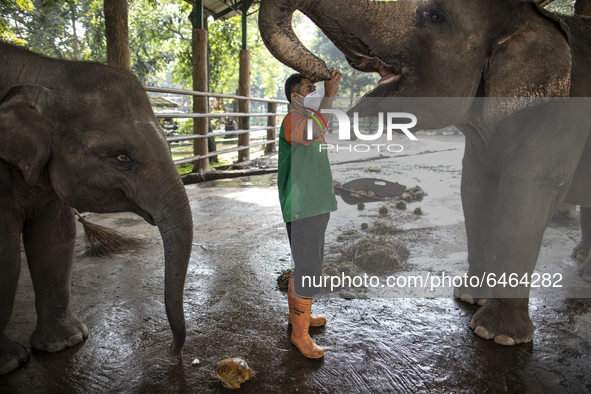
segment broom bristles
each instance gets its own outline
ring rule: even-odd
[[[129,249],[137,246],[141,243],[139,240],[103,226],[92,223],[83,218],[77,211],[78,220],[82,224],[85,234],[85,241],[89,249],[89,254],[98,257],[109,257],[113,254],[122,252]]]

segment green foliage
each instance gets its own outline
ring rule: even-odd
[[[185,164],[177,166],[177,170],[180,176],[185,175],[191,173],[193,169],[193,165],[192,163],[188,163],[186,164]]]
[[[209,55],[209,83],[210,91],[218,93],[237,94],[239,73],[239,55],[242,43],[242,21],[241,16],[236,16],[226,20],[208,21]],[[251,60],[251,95],[259,97],[282,98],[282,87],[285,80],[292,71],[275,59],[267,50],[258,32],[258,13],[255,7],[247,17],[247,44]],[[181,52],[173,77],[173,82],[183,84],[186,88],[190,88],[191,75],[190,46],[189,45]],[[222,100],[218,103],[221,110],[228,106],[227,100]]]
[[[159,2],[154,0],[148,1],[135,0],[129,3],[129,20],[130,54],[132,66],[132,71],[144,84],[155,85],[162,77],[162,73],[166,72],[170,66],[174,65],[182,51],[191,45],[191,29],[188,17],[190,6],[182,1]]]
[[[0,35],[3,40],[19,44],[39,53],[59,58],[106,62],[106,47],[103,0],[0,0]],[[182,0],[128,0],[129,12],[128,21],[132,72],[145,84],[186,88],[192,88],[191,40],[192,28],[188,17],[193,7]],[[241,15],[225,20],[214,21],[210,16],[208,23],[210,67],[209,72],[210,91],[222,93],[236,94],[238,88],[239,60],[242,38]],[[288,75],[294,72],[279,62],[268,52],[258,33],[257,5],[252,7],[247,19],[248,33],[248,48],[251,53],[251,95],[284,99],[283,84]],[[222,111],[232,104],[231,100],[221,100],[217,103]]]
[[[9,15],[4,19],[0,19],[0,26],[3,21],[5,28],[2,39],[25,46],[34,51],[58,58],[106,62],[106,46],[103,4],[103,0],[33,0],[30,7],[16,7],[5,0],[0,0],[1,15]],[[190,6],[181,0],[170,1],[165,3],[155,1],[130,0],[129,5],[129,35],[132,70],[143,83],[154,83],[170,66],[178,57],[179,48],[190,47],[191,31],[187,16],[190,11]],[[17,0],[25,5],[28,0]]]
[[[242,36],[241,17],[234,17],[228,20],[219,20],[208,24],[210,51],[209,56],[210,90],[219,93],[232,94],[236,94],[238,85],[239,65],[239,54],[241,47]]]
[[[283,90],[285,81],[294,71],[281,63],[272,56],[264,44],[260,36],[258,29],[258,8],[256,8],[248,18],[248,47],[251,53],[251,68],[253,72],[251,76],[251,96],[273,98],[286,100]]]
[[[353,105],[355,101],[368,91],[374,88],[379,78],[378,74],[364,73],[357,71],[350,66],[345,57],[336,47],[324,34],[320,29],[314,28],[314,33],[309,46],[310,50],[324,60],[329,68],[334,67],[343,73],[343,77],[341,81],[338,97],[342,98],[337,104],[348,106]]]
[[[18,9],[19,10],[31,11],[35,8],[30,0],[0,0],[0,9],[2,12],[0,15],[0,39],[8,42],[12,42],[19,45],[23,45],[24,41],[20,39],[11,31],[7,22],[4,16],[8,14],[8,11],[13,12]]]
[[[91,38],[105,35],[96,32],[102,30],[98,20],[102,18],[102,0],[77,1],[71,0],[62,1],[58,0],[34,0],[30,2],[23,0],[17,0],[22,4],[27,4],[27,6],[15,7],[3,1],[0,5],[0,9],[4,16],[3,21],[8,33],[4,32],[2,38],[6,41],[25,46],[31,50],[55,57],[69,59],[88,59],[101,60],[95,49],[100,49]]]
[[[187,119],[183,119],[181,122],[181,119],[177,119],[179,126],[177,133],[183,135],[192,135],[193,133],[193,118],[189,118]]]
[[[574,7],[576,0],[554,0],[553,2],[549,4],[546,8],[550,11],[568,15],[573,15],[574,13]]]

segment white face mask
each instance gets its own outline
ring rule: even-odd
[[[319,88],[307,95],[307,96],[303,97],[303,106],[310,109],[314,110],[318,110],[320,106],[325,94],[324,89],[320,88]]]

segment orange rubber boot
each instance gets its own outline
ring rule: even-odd
[[[290,314],[288,316],[288,324],[292,324],[291,319],[291,313],[292,309],[293,299],[295,295],[293,284],[293,278],[291,275],[288,282],[288,302]],[[326,320],[325,316],[321,315],[310,315],[310,327],[320,327],[326,325]]]
[[[294,297],[292,301],[292,309],[290,313],[290,319],[292,323],[292,328],[291,341],[305,357],[312,359],[319,359],[325,356],[323,349],[314,343],[308,333],[310,324],[310,313],[312,305],[312,298],[304,298]]]

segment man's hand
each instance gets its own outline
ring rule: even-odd
[[[340,182],[336,181],[333,180],[333,188],[335,195],[340,195],[340,191],[339,191],[338,187],[342,187],[342,184]]]
[[[332,75],[332,79],[324,82],[325,97],[333,97],[337,94],[342,76],[344,75],[333,67],[329,70]]]

